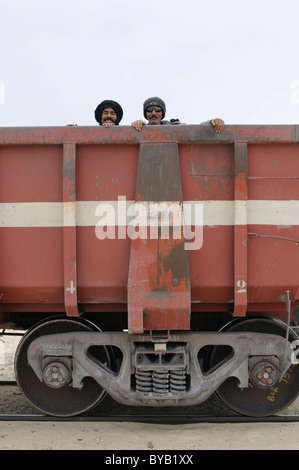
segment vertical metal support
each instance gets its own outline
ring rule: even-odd
[[[64,266],[64,296],[65,308],[67,316],[79,316],[79,313],[77,303],[77,283],[76,260],[76,144],[71,142],[67,142],[63,144],[63,244]]]
[[[234,282],[234,316],[245,316],[247,309],[248,284],[247,281],[247,210],[248,188],[247,161],[247,142],[235,142],[235,173],[234,196]]]
[[[287,322],[286,339],[286,343],[285,358],[285,362],[287,358],[287,352],[289,337],[290,324],[291,314],[291,305],[290,296],[290,292],[288,289],[286,292],[286,304],[287,318]]]
[[[131,247],[128,286],[128,332],[133,333],[141,333],[145,330],[149,331],[166,330],[183,330],[190,329],[191,302],[188,252],[185,248],[185,243],[182,217],[183,213],[183,203],[179,161],[178,144],[171,143],[144,143],[140,145],[135,202],[135,207],[140,214],[144,209],[145,223],[137,237],[131,237]],[[158,207],[159,211],[155,220],[152,215]],[[164,232],[168,228],[168,236]],[[160,220],[166,221],[165,226]],[[181,216],[180,223],[176,222]]]

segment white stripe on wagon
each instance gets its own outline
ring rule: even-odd
[[[203,213],[203,225],[208,226],[253,225],[263,225],[294,226],[299,225],[299,200],[280,201],[264,200],[249,200],[247,201],[184,201],[184,210],[188,206],[194,219],[195,206],[201,206]],[[65,216],[68,212],[66,205],[75,204],[71,202],[30,202],[26,203],[0,203],[0,227],[54,227],[73,226],[74,218]],[[105,225],[112,226],[121,226],[126,225],[135,217],[126,215],[129,207],[134,206],[134,201],[125,201],[76,201],[76,226],[95,226],[101,224],[100,214],[106,209],[111,207],[111,211],[106,213],[105,219]],[[168,206],[176,203],[168,202]],[[195,221],[191,219],[191,226]]]

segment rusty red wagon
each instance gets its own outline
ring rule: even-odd
[[[15,367],[18,384],[28,400],[45,413],[60,416],[69,416],[84,412],[99,402],[107,393],[122,404],[146,406],[183,406],[202,403],[215,392],[233,409],[247,415],[261,416],[276,413],[288,405],[299,395],[296,332],[299,310],[299,126],[228,126],[220,135],[203,125],[145,127],[140,133],[130,127],[0,128],[0,319],[2,327],[27,330],[17,349]]]

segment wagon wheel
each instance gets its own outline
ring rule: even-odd
[[[281,381],[265,389],[260,388],[251,380],[248,388],[239,389],[238,380],[234,377],[230,377],[217,389],[216,394],[225,404],[238,413],[249,416],[260,417],[267,416],[278,413],[291,404],[297,397],[299,393],[299,365],[292,364]],[[276,319],[257,317],[233,320],[220,331],[239,332],[252,332],[274,334],[286,337],[286,324]],[[210,367],[212,368],[225,359],[227,352],[224,347],[215,346],[212,351],[210,358]],[[290,329],[289,336],[290,342],[297,339],[296,334]]]
[[[91,323],[85,320],[79,319],[56,318],[45,321],[34,327],[26,333],[20,342],[15,355],[15,374],[18,385],[28,401],[35,407],[44,413],[54,416],[62,417],[73,416],[87,411],[102,401],[106,394],[105,390],[91,377],[87,377],[83,379],[83,385],[82,389],[77,389],[67,384],[61,388],[50,387],[40,381],[31,367],[27,360],[27,351],[32,341],[39,337],[44,335],[83,331],[99,331],[97,327]],[[109,348],[103,346],[97,349],[97,359],[111,367],[111,356]]]

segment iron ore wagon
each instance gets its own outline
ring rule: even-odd
[[[147,126],[139,133],[131,127],[103,128],[87,127],[39,128],[0,128],[0,320],[2,329],[17,328],[25,331],[16,352],[15,371],[18,385],[28,400],[42,412],[56,416],[71,416],[85,412],[96,405],[108,393],[121,404],[141,406],[178,406],[195,405],[206,401],[214,392],[233,410],[249,416],[264,416],[279,412],[297,397],[299,390],[299,374],[296,331],[299,312],[299,126],[229,126],[218,136],[210,126],[199,125]]]

